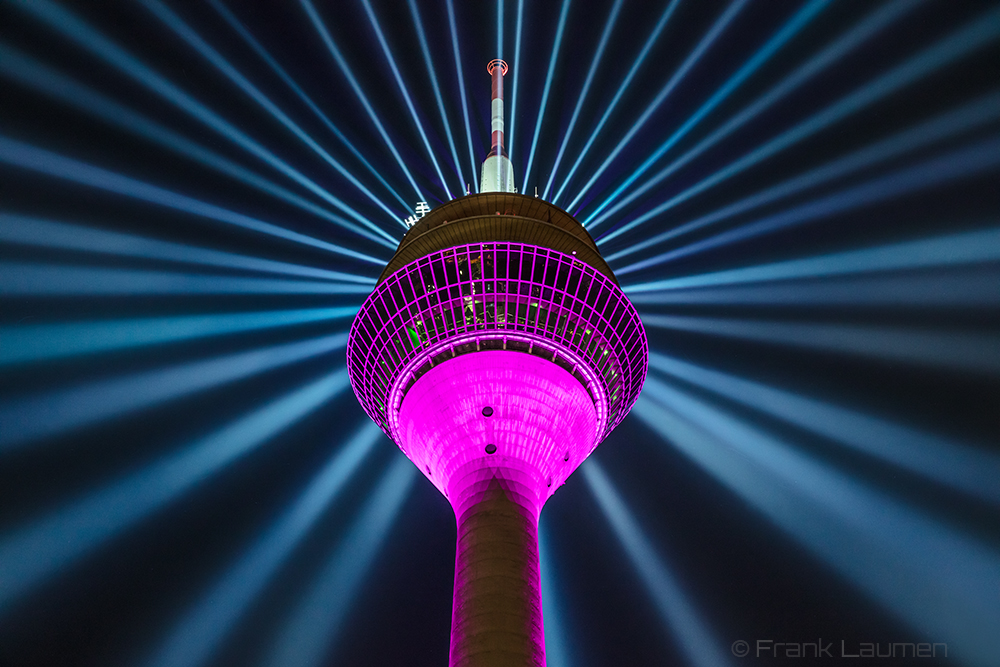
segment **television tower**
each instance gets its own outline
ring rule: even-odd
[[[346,350],[351,383],[365,411],[450,501],[458,522],[450,658],[451,667],[542,667],[545,663],[537,536],[538,516],[545,502],[625,416],[637,398],[647,371],[648,347],[643,325],[590,236],[574,217],[542,199],[514,193],[513,168],[503,149],[503,60],[488,64],[493,81],[492,148],[482,167],[481,193],[452,200],[422,216],[407,232],[354,321]]]

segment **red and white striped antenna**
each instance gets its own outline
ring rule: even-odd
[[[491,149],[482,167],[480,192],[515,192],[513,169],[504,147],[504,118],[503,77],[508,71],[508,64],[499,58],[488,62],[487,70],[492,78],[491,125]]]
[[[487,70],[492,77],[492,112],[491,116],[492,144],[490,155],[506,155],[504,148],[504,135],[503,78],[509,69],[507,63],[499,58],[488,63]]]

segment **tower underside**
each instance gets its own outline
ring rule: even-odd
[[[444,360],[422,375],[407,391],[392,427],[400,447],[461,513],[469,496],[476,493],[481,482],[498,477],[524,498],[521,502],[537,516],[544,502],[596,445],[598,416],[593,397],[572,373],[542,357],[497,348]]]

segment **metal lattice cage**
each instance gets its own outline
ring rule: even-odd
[[[427,370],[453,357],[486,349],[503,349],[542,356],[570,371],[591,394],[602,420],[601,440],[623,419],[639,394],[648,364],[648,344],[636,310],[612,279],[571,255],[538,246],[504,242],[467,244],[438,251],[407,264],[383,279],[362,306],[352,326],[347,355],[352,386],[366,412],[392,438],[391,417],[408,388]]]

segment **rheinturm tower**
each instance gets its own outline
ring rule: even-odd
[[[568,213],[536,197],[515,194],[513,169],[503,147],[503,78],[508,66],[497,59],[488,66],[493,79],[492,148],[482,168],[481,193],[456,199],[434,209],[409,229],[353,323],[346,354],[352,385],[365,411],[452,504],[458,524],[450,663],[454,667],[519,667],[545,665],[537,533],[539,514],[545,502],[625,416],[637,398],[647,371],[648,347],[641,321],[585,228]]]

